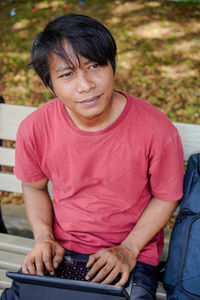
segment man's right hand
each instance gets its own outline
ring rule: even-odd
[[[59,243],[54,240],[48,239],[43,239],[45,240],[37,241],[33,249],[29,252],[24,261],[22,264],[22,272],[24,273],[31,274],[44,275],[44,266],[48,272],[52,275],[56,274],[55,273],[55,270],[61,262],[63,258],[65,251],[65,249],[59,245]]]

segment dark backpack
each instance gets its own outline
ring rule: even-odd
[[[169,254],[166,265],[163,282],[167,295],[167,300],[187,300],[189,299],[200,300],[200,154],[193,154],[189,159],[188,164],[184,178],[184,195],[180,203],[180,211],[174,226],[171,237],[169,249]]]

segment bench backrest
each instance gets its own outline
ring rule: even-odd
[[[30,114],[37,109],[36,107],[16,105],[12,105],[8,104],[0,103],[0,140],[16,141],[16,137],[18,128],[21,122]],[[0,190],[4,191],[20,193],[22,192],[21,185],[21,181],[16,178],[12,171],[11,172],[3,171],[0,167]],[[5,147],[0,144],[0,166],[14,167],[15,163],[15,149],[13,148]],[[49,192],[52,197],[52,193],[53,195],[52,189],[52,185],[49,181],[48,187]]]
[[[13,105],[0,103],[0,140],[8,140],[15,141],[18,127],[22,120],[31,113],[37,109],[36,107],[23,106],[19,105]],[[178,130],[180,134],[183,145],[184,151],[184,158],[186,162],[190,155],[194,153],[200,152],[200,125],[196,125],[180,123],[174,123]],[[14,176],[12,172],[4,172],[0,169],[0,190],[21,193],[21,182]],[[15,149],[6,147],[0,146],[0,166],[8,166],[13,167],[15,163]],[[49,187],[49,191],[52,196],[52,186],[50,182]]]

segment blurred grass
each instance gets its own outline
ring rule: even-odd
[[[116,40],[118,47],[118,54],[116,84],[116,89],[124,90],[153,104],[170,117],[172,121],[177,121],[191,123],[200,123],[200,83],[199,79],[200,63],[200,4],[192,1],[180,2],[158,0],[154,1],[138,0],[134,1],[120,0],[85,0],[83,5],[79,5],[79,1],[75,0],[65,1],[61,0],[53,1],[25,1],[0,1],[0,26],[1,30],[0,61],[0,93],[7,103],[12,103],[38,106],[53,97],[44,87],[33,71],[26,71],[26,66],[30,58],[30,49],[32,40],[37,32],[41,31],[50,20],[66,13],[76,13],[85,14],[100,20],[110,29]],[[14,17],[10,16],[12,9],[17,13]],[[68,8],[64,8],[64,4],[69,4]],[[37,11],[33,12],[34,7]]]

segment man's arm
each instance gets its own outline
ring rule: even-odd
[[[42,180],[37,182],[23,182],[22,185],[27,216],[32,229],[35,241],[35,247],[30,251],[22,264],[22,272],[27,273],[42,275],[44,274],[44,265],[49,272],[53,275],[54,273],[54,269],[58,266],[62,259],[64,254],[64,250],[55,240],[53,235],[52,224],[53,216],[52,203],[47,190],[47,185],[48,181],[46,178]]]
[[[173,213],[177,206],[177,202],[169,202],[160,200],[156,198],[152,198],[134,228],[127,237],[120,245],[110,248],[101,250],[96,253],[91,255],[86,266],[92,269],[87,273],[88,279],[94,278],[91,282],[99,282],[107,284],[110,284],[117,276],[120,272],[122,275],[120,281],[115,285],[123,286],[127,282],[130,273],[136,265],[137,258],[139,254],[144,247],[160,230],[166,223],[170,217]]]

